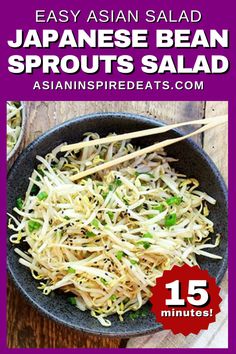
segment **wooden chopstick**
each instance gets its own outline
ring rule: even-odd
[[[184,136],[179,137],[165,140],[166,141],[159,142],[147,147],[136,151],[132,153],[118,158],[104,163],[102,164],[89,169],[78,173],[70,177],[71,180],[74,181],[103,170],[137,157],[145,154],[150,153],[156,150],[181,141],[185,139],[193,136],[203,132],[207,130],[227,122],[227,116],[224,116],[224,118],[220,119],[217,123],[214,119],[214,122],[209,123],[194,131]]]
[[[157,134],[163,133],[168,131],[182,126],[191,125],[199,125],[203,124],[205,125],[209,123],[221,120],[228,117],[224,114],[223,116],[219,116],[212,118],[203,119],[177,123],[161,127],[153,128],[134,132],[117,135],[110,136],[94,140],[84,141],[77,143],[62,146],[61,151],[62,152],[81,149],[85,147],[93,146],[97,145],[110,143],[125,140]]]

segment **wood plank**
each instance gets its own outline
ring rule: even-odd
[[[168,124],[195,119],[199,119],[203,118],[204,110],[204,102],[200,101],[188,102],[151,102],[136,102],[138,101],[130,102],[123,101],[93,102],[35,102],[27,102],[27,110],[28,122],[24,141],[25,145],[33,140],[43,132],[60,123],[78,116],[95,112],[125,112],[141,114],[161,120]],[[190,132],[193,127],[190,126],[181,128],[183,132]],[[201,145],[201,137],[200,136],[193,138]]]
[[[206,132],[204,135],[203,146],[205,150],[216,164],[223,176],[227,184],[228,181],[228,125],[222,125]],[[224,114],[228,114],[228,102],[224,102],[214,101],[213,102],[209,101],[210,102],[206,102],[205,117],[208,118]]]
[[[35,101],[26,103],[28,121],[23,146],[27,145],[39,135],[59,123],[78,116],[94,112],[124,112],[137,113],[163,120],[167,123],[171,123],[194,119],[203,118],[204,106],[204,102],[116,102],[111,101],[105,102],[39,102]],[[57,324],[41,315],[27,303],[15,288],[16,287],[9,281],[8,294],[8,347],[11,348],[113,348],[124,346],[126,342],[121,342],[120,339],[114,338],[97,337],[80,333]],[[202,139],[199,135],[195,140],[201,145]],[[190,132],[191,126],[182,130],[186,132]]]

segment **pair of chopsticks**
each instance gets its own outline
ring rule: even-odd
[[[217,117],[190,121],[173,124],[161,127],[153,128],[145,130],[122,134],[118,135],[110,136],[103,138],[62,146],[61,151],[62,152],[70,151],[74,150],[78,150],[86,147],[110,143],[125,140],[153,135],[163,133],[175,128],[190,125],[196,125],[203,124],[203,126],[196,130],[190,133],[180,137],[176,138],[169,139],[159,142],[147,147],[126,155],[104,163],[95,167],[86,170],[78,173],[70,177],[71,180],[74,181],[87,176],[135,158],[139,156],[153,152],[157,150],[181,141],[215,127],[226,123],[228,119],[227,115]]]

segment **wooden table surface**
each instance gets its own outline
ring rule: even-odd
[[[128,342],[124,340],[82,334],[77,331],[69,329],[46,318],[33,308],[19,293],[9,279],[8,290],[8,304],[7,308],[8,322],[8,330],[7,343],[9,348],[92,348],[145,347],[165,347],[167,341],[162,339],[169,337],[169,331],[162,331],[159,337],[151,336],[133,339]],[[137,113],[157,118],[162,120],[167,123],[171,123],[214,116],[221,114],[226,114],[228,110],[226,102],[205,102],[201,101],[189,102],[121,102],[115,101],[104,102],[26,102],[26,106],[28,121],[23,146],[27,145],[43,132],[56,125],[66,120],[85,114],[93,112],[126,112]],[[227,182],[227,127],[220,127],[194,138],[202,146],[215,162]],[[170,347],[181,347],[182,344],[175,340],[175,335],[167,346]],[[218,329],[213,332],[211,331],[202,346],[207,346],[207,345]],[[225,279],[222,287],[224,299],[227,297],[227,282]],[[192,339],[187,346],[196,347],[195,343]],[[193,128],[189,127],[182,130],[188,132]],[[224,320],[227,319],[227,313],[225,313]],[[201,339],[198,335],[196,340]]]

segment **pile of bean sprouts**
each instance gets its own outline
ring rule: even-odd
[[[171,168],[170,163],[176,160],[167,156],[163,150],[142,156],[75,182],[71,181],[70,177],[81,171],[137,150],[128,140],[94,147],[87,147],[79,151],[68,152],[64,155],[59,154],[61,145],[44,157],[37,156],[38,167],[33,171],[25,197],[19,197],[14,211],[18,217],[10,215],[9,228],[13,230],[10,240],[13,244],[27,243],[28,251],[24,252],[18,248],[14,249],[20,257],[19,262],[30,269],[34,278],[40,281],[39,288],[46,295],[57,289],[67,292],[71,303],[83,311],[87,309],[105,326],[110,326],[112,322],[106,317],[112,314],[117,314],[122,322],[124,313],[131,310],[136,311],[142,307],[152,295],[150,289],[166,269],[171,269],[173,265],[181,265],[185,263],[191,266],[197,265],[196,254],[217,259],[222,258],[205,250],[218,246],[220,236],[217,235],[213,244],[210,234],[214,232],[213,223],[208,217],[209,212],[207,204],[216,204],[215,200],[204,192],[197,190],[199,184],[196,179],[190,179]],[[88,133],[84,140],[99,138],[98,134]]]
[[[12,101],[7,101],[7,155],[11,152],[14,147],[15,146],[20,134],[21,129],[22,119],[21,111],[23,107],[21,103],[20,102]]]

